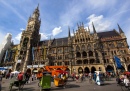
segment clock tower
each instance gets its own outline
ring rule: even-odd
[[[36,47],[40,40],[41,35],[39,33],[41,21],[39,18],[40,14],[39,9],[39,4],[36,9],[34,11],[32,15],[32,16],[29,17],[28,22],[26,29],[22,32],[20,43],[18,53],[18,57],[15,64],[14,68],[15,70],[19,70],[24,72],[27,66],[27,65],[31,65],[32,63],[32,58],[31,51],[32,47]],[[17,60],[21,60],[20,61],[18,64]]]

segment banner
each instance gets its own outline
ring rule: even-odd
[[[114,56],[114,58],[116,65],[118,69],[121,69],[122,67],[120,59],[116,56]]]
[[[5,62],[7,58],[8,54],[8,50],[6,50],[4,61]]]
[[[34,62],[34,47],[32,47],[32,59]]]

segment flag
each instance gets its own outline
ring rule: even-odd
[[[34,47],[32,47],[32,58],[34,62]]]
[[[6,50],[5,58],[4,59],[4,63],[6,61],[8,54],[8,50]]]
[[[120,59],[116,56],[114,56],[114,58],[116,65],[118,69],[121,69],[122,67]]]

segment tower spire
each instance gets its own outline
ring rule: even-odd
[[[75,37],[75,32],[73,28],[73,33]]]
[[[70,27],[68,25],[68,37],[71,37],[70,32]]]
[[[84,23],[82,21],[82,26],[84,29]]]
[[[124,33],[120,26],[119,27],[119,23],[118,25],[117,23],[119,30],[120,33]]]
[[[88,27],[88,31],[90,32],[89,25]]]
[[[37,8],[38,10],[39,8],[39,2]]]
[[[79,30],[79,24],[77,22],[77,26]]]
[[[34,11],[32,17],[35,18],[39,18],[40,13],[39,12],[39,3],[37,7]]]
[[[96,33],[96,32],[93,22],[92,23],[94,33]]]

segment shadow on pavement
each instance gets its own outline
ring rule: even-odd
[[[100,86],[112,85],[111,83],[105,83],[102,85]]]
[[[33,88],[24,88],[21,90],[20,91],[35,91],[35,89]],[[9,87],[8,90],[7,89],[6,87],[2,87],[2,91],[3,91],[9,91]],[[14,89],[13,87],[11,91],[19,91],[18,89],[19,88],[14,87]]]
[[[58,90],[71,88],[76,88],[81,87],[79,85],[71,84],[68,85],[67,84],[65,88],[61,87],[52,88],[51,90]]]

